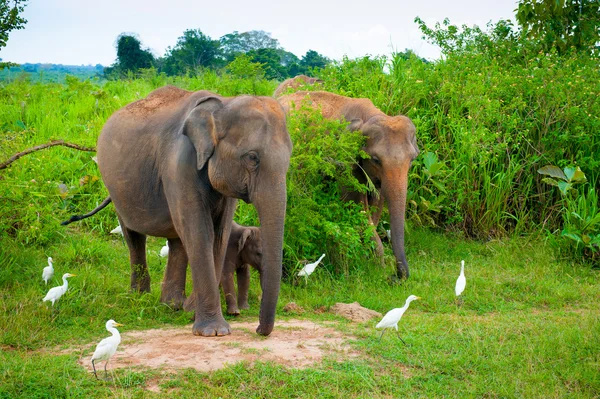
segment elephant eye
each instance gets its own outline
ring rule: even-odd
[[[371,159],[376,165],[381,165],[381,163],[380,159],[376,156],[372,156]]]
[[[246,153],[245,157],[250,165],[252,166],[256,166],[261,162],[257,153],[253,151]]]

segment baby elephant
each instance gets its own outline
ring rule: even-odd
[[[227,305],[227,314],[236,315],[240,314],[240,309],[249,309],[248,298],[250,271],[249,265],[253,267],[261,274],[262,268],[262,245],[260,229],[257,227],[251,227],[243,226],[233,222],[227,248],[225,260],[221,277],[221,284]],[[236,297],[233,276],[235,271],[237,278],[237,284],[238,292]]]

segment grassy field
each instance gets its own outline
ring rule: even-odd
[[[95,343],[107,334],[103,325],[110,317],[126,325],[120,332],[187,325],[190,313],[175,312],[158,302],[164,264],[155,254],[149,257],[153,293],[141,295],[128,292],[128,255],[122,239],[75,229],[64,232],[64,240],[46,248],[32,248],[9,241],[2,242],[0,273],[0,345],[0,397],[161,397],[144,389],[152,381],[171,397],[192,397],[201,394],[224,397],[545,397],[597,397],[600,390],[600,341],[598,271],[554,259],[542,241],[519,239],[480,243],[422,230],[410,232],[407,245],[413,273],[409,281],[401,285],[388,282],[390,271],[370,264],[346,277],[333,277],[324,269],[318,270],[306,284],[283,283],[277,319],[287,318],[280,309],[291,300],[308,310],[301,318],[332,321],[347,336],[360,357],[341,362],[331,357],[309,369],[295,370],[271,363],[239,364],[211,373],[201,373],[188,369],[173,373],[144,369],[116,369],[112,382],[98,381],[77,363],[81,356],[89,361]],[[423,297],[412,304],[399,326],[408,347],[389,332],[379,342],[374,321],[358,324],[328,313],[318,314],[314,310],[340,302],[354,302],[381,312],[401,306],[410,293]],[[41,299],[47,291],[40,277],[47,255],[54,257],[57,276],[67,271],[77,274],[55,313]],[[461,308],[455,305],[453,289],[461,258],[466,260],[467,287]],[[251,309],[241,318],[257,323],[260,289],[254,277],[250,295]],[[161,240],[151,239],[148,246],[154,254],[163,245]],[[57,285],[60,277],[54,277],[52,284]]]
[[[89,210],[107,195],[91,153],[55,147],[26,156],[0,174],[0,398],[119,397],[239,397],[390,397],[591,398],[600,396],[600,326],[598,268],[560,254],[533,227],[520,237],[473,242],[461,234],[408,226],[406,246],[412,277],[401,285],[390,279],[394,261],[390,247],[386,248],[386,268],[380,268],[372,258],[372,252],[361,239],[348,243],[353,253],[352,265],[339,264],[344,255],[333,253],[334,247],[318,238],[301,244],[289,234],[285,268],[288,272],[299,266],[293,259],[303,260],[303,246],[320,253],[320,245],[328,245],[328,256],[307,283],[284,277],[276,320],[292,318],[281,310],[291,300],[308,310],[299,317],[317,322],[330,322],[346,336],[359,357],[341,361],[333,355],[307,369],[291,369],[271,362],[236,364],[208,374],[184,368],[175,372],[137,368],[116,369],[112,381],[99,381],[78,363],[90,359],[95,343],[107,335],[104,324],[110,317],[125,325],[120,332],[189,325],[190,313],[174,311],[158,301],[164,264],[155,253],[164,245],[164,239],[149,238],[152,293],[141,295],[129,292],[128,252],[121,238],[107,234],[117,223],[113,205],[94,217],[65,228],[58,223],[73,214]],[[246,93],[269,95],[274,90],[275,82],[238,80],[209,73],[198,77],[167,80],[161,76],[97,85],[68,78],[65,85],[16,82],[0,87],[0,161],[27,147],[60,138],[93,147],[104,121],[116,109],[169,82],[191,90],[205,88],[227,95]],[[402,305],[410,293],[423,298],[413,303],[399,325],[406,347],[390,332],[380,342],[375,320],[360,325],[320,310],[340,302],[355,302],[382,313]],[[64,272],[77,274],[55,312],[42,299],[47,289],[40,278],[48,256],[54,258],[56,274],[51,285],[58,285]],[[467,286],[462,307],[455,304],[454,287],[462,258],[466,263]],[[259,287],[256,277],[251,286],[250,307],[240,319],[258,324]],[[238,214],[244,223],[252,220],[246,205]],[[157,384],[162,393],[146,390]],[[485,208],[485,204],[473,200],[472,205]]]

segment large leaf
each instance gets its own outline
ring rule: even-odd
[[[566,195],[568,190],[571,188],[572,184],[564,181],[558,181],[557,183],[559,188],[563,195]]]
[[[542,181],[553,186],[558,187],[558,181],[552,178],[543,178]]]
[[[431,166],[437,162],[437,158],[436,154],[431,152],[427,152],[423,157],[423,161],[426,168],[428,170],[432,173],[431,170]]]
[[[563,230],[561,234],[564,238],[565,237],[569,238],[579,243],[580,243],[584,242],[582,240],[577,234],[573,233]]]
[[[562,180],[567,180],[567,178],[564,173],[559,167],[552,165],[548,165],[539,169],[538,172],[539,174],[551,176]]]
[[[575,167],[566,167],[564,168],[564,172],[566,177],[569,182],[584,182],[586,181],[586,177],[582,170],[581,170],[579,166]]]

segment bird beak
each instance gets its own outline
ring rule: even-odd
[[[422,299],[422,298],[417,296],[416,299]]]
[[[78,276],[76,274],[70,274],[70,277]]]
[[[116,326],[125,326],[125,325],[118,323],[113,324]]]

